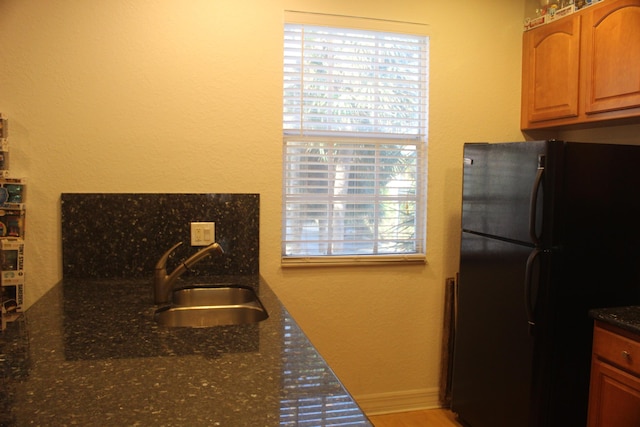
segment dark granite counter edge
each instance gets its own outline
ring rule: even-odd
[[[589,314],[592,318],[620,328],[633,333],[640,334],[640,306],[626,306],[624,307],[598,308],[590,310]]]
[[[267,283],[260,277],[249,277],[246,283],[256,286],[270,318],[255,325],[220,327],[209,331],[178,328],[182,330],[158,327],[150,316],[153,311],[147,281],[117,281],[64,279],[24,313],[24,322],[15,322],[0,337],[0,416],[0,425],[47,425],[53,422],[89,425],[185,425],[186,419],[193,425],[262,425],[266,426],[333,425],[371,426],[363,412],[298,326]]]

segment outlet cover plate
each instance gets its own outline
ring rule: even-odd
[[[191,230],[191,246],[207,246],[215,242],[215,222],[190,222]]]

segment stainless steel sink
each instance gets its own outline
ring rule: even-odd
[[[253,323],[259,322],[268,318],[267,311],[260,305],[252,303],[243,305],[215,306],[191,306],[187,307],[173,306],[167,306],[160,309],[155,313],[155,318],[158,323],[165,326],[176,327],[209,327],[223,325],[229,325]]]
[[[178,289],[173,292],[172,297],[172,302],[174,306],[207,306],[230,305],[235,305],[258,301],[258,298],[253,288],[235,285],[213,286],[205,286],[197,285]]]
[[[200,328],[224,325],[233,325],[259,322],[268,318],[268,314],[253,289],[249,287],[235,286],[191,286],[175,290],[172,295],[173,299],[172,304],[158,309],[155,313],[155,319],[158,324],[171,327],[185,327]]]

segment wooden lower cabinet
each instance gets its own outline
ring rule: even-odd
[[[592,361],[588,427],[640,427],[640,336],[597,321],[594,331],[594,340]]]

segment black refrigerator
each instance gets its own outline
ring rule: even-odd
[[[467,143],[464,148],[461,255],[455,300],[454,352],[452,370],[451,407],[463,424],[473,427],[561,427],[586,425],[593,323],[588,314],[591,308],[640,304],[640,146],[546,141],[507,143]]]

